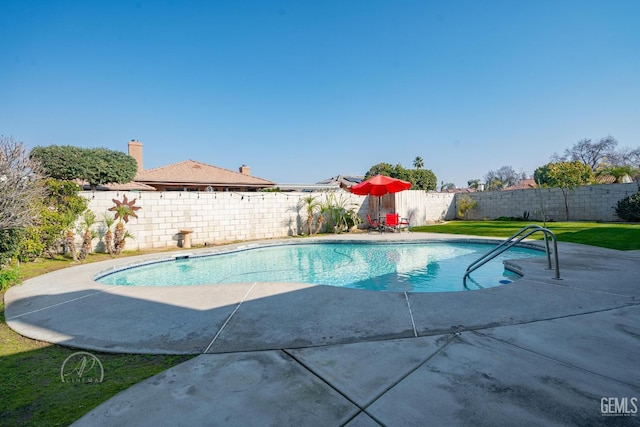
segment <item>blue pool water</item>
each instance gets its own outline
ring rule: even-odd
[[[273,246],[242,250],[226,253],[166,261],[121,270],[95,278],[98,282],[111,285],[146,286],[178,286],[248,282],[285,282],[313,284],[372,290],[402,292],[444,292],[470,290],[498,286],[518,279],[518,275],[505,269],[502,260],[545,255],[542,251],[517,247],[513,248],[472,273],[465,289],[462,279],[467,266],[488,251],[495,245],[470,243],[323,243]]]

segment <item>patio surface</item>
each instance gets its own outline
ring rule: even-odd
[[[640,425],[640,389],[640,251],[623,252],[573,244],[558,243],[562,281],[554,280],[544,257],[517,261],[525,276],[512,284],[483,290],[447,293],[391,293],[283,283],[249,283],[166,288],[123,287],[100,285],[91,279],[99,271],[134,261],[132,257],[78,266],[37,277],[9,290],[5,296],[6,323],[17,332],[31,338],[90,351],[199,355],[192,359],[136,385],[100,405],[74,424],[79,426],[232,425],[324,426],[491,425]],[[384,241],[425,240],[461,240],[461,236],[419,233],[322,236],[321,240],[346,238]],[[135,257],[136,262],[192,253],[213,252],[279,242],[269,241]]]

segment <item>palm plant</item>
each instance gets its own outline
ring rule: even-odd
[[[115,222],[115,219],[110,216],[110,215],[105,213],[103,217],[103,221],[105,225],[106,229],[104,239],[105,249],[108,254],[112,255],[114,254],[113,239],[114,238],[112,229],[111,228]]]
[[[320,209],[320,205],[314,196],[307,196],[301,200],[302,203],[307,215],[307,228],[310,236],[313,232],[313,222],[316,212]]]
[[[114,220],[119,220],[115,228],[113,240],[114,240],[114,254],[119,255],[124,248],[126,237],[133,237],[124,230],[124,223],[128,223],[129,217],[130,216],[137,218],[136,211],[142,208],[134,206],[137,199],[130,200],[129,202],[126,195],[124,195],[122,202],[116,199],[111,199],[116,205],[108,210],[115,212]]]
[[[83,219],[80,225],[83,231],[83,240],[81,248],[78,259],[83,261],[91,250],[91,244],[92,240],[96,237],[97,233],[90,228],[96,223],[96,216],[91,210],[87,210],[84,214]]]
[[[413,164],[416,170],[417,169],[422,169],[424,166],[424,161],[422,157],[418,156],[414,159]]]
[[[70,228],[68,228],[65,232],[65,236],[64,241],[67,249],[74,262],[78,260],[77,253],[75,245],[75,235],[74,231]]]
[[[62,220],[65,228],[63,241],[65,246],[68,253],[74,261],[77,261],[77,253],[75,245],[75,234],[73,228],[73,224],[75,220],[75,216],[71,213],[68,212],[62,216]]]

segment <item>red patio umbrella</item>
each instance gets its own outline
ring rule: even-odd
[[[380,197],[388,193],[394,193],[410,189],[411,185],[410,182],[382,175],[376,175],[350,188],[350,191],[355,194],[362,195],[371,195]]]
[[[395,193],[410,189],[411,185],[410,182],[382,175],[377,175],[349,188],[351,192],[358,195],[365,195],[378,196],[378,218],[380,218],[380,197],[389,193]]]

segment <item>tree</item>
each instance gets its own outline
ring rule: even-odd
[[[136,175],[138,166],[136,160],[132,157],[122,152],[102,148],[88,149],[87,165],[86,174],[84,179],[91,185],[93,191],[98,184],[117,183],[126,183],[132,181]]]
[[[633,178],[633,177],[639,175],[640,171],[628,165],[622,166],[608,166],[597,169],[596,175],[601,176],[613,176],[616,183],[620,183],[624,182],[625,177]]]
[[[441,192],[454,189],[456,188],[455,184],[450,182],[446,183],[445,182],[441,182],[440,190]]]
[[[418,190],[431,191],[437,189],[437,179],[434,173],[428,169],[416,169],[412,170],[404,168],[399,164],[393,166],[387,163],[380,163],[371,167],[365,175],[365,180],[379,174],[411,182],[412,186],[411,189]]]
[[[525,173],[520,174],[516,173],[514,169],[510,166],[503,166],[497,170],[488,172],[484,177],[486,184],[487,190],[490,191],[500,190],[504,188],[518,184],[520,180],[526,177]]]
[[[300,201],[300,207],[303,207],[307,215],[307,226],[310,237],[313,233],[313,222],[316,214],[321,208],[321,203],[315,199],[317,198],[313,196],[307,196]]]
[[[134,158],[124,153],[104,148],[83,148],[71,146],[60,146],[52,145],[45,147],[35,147],[31,153],[31,157],[41,162],[46,173],[53,178],[65,180],[83,180],[88,182],[94,191],[98,185],[112,183],[126,183],[132,181],[137,171],[137,164]]]
[[[44,196],[37,204],[39,210],[38,221],[33,225],[27,228],[25,238],[21,245],[19,259],[23,261],[32,260],[43,255],[52,255],[57,253],[61,245],[65,244],[70,252],[76,248],[68,245],[72,236],[68,233],[75,227],[76,221],[87,208],[88,200],[79,195],[80,187],[74,182],[48,178],[45,181],[46,190]]]
[[[480,185],[480,180],[478,179],[471,179],[473,180],[468,180],[468,182],[467,183],[469,188],[478,189]]]
[[[412,189],[430,191],[434,191],[437,187],[437,179],[435,174],[431,170],[427,169],[418,169],[416,170],[410,170],[409,176],[407,180],[412,183]]]
[[[117,199],[112,199],[115,205],[107,210],[115,212],[114,220],[118,220],[113,235],[113,242],[114,248],[113,253],[116,255],[120,255],[125,245],[127,237],[133,237],[124,229],[124,223],[128,223],[130,217],[138,218],[136,212],[142,208],[135,205],[136,199],[129,201],[126,195],[124,195],[122,202]]]
[[[588,184],[593,181],[594,175],[593,171],[588,165],[578,160],[570,162],[560,162],[550,163],[544,166],[537,168],[534,174],[535,181],[546,187],[556,187],[560,188],[564,197],[566,220],[569,220],[568,193],[578,186]]]
[[[579,161],[588,166],[595,172],[599,165],[616,156],[615,149],[618,143],[611,135],[601,139],[597,142],[594,142],[590,139],[582,139],[570,148],[565,150],[562,156],[555,154],[551,157],[554,162],[568,162]]]
[[[35,159],[30,159],[23,143],[15,141],[12,137],[0,136],[0,230],[8,230],[23,229],[35,223],[39,217],[38,203],[45,193],[45,188],[41,166]]]
[[[424,166],[424,162],[422,158],[423,157],[418,156],[414,159],[413,164],[414,168],[417,169],[422,169]]]
[[[30,157],[40,162],[47,176],[61,180],[69,180],[84,179],[85,160],[83,156],[83,148],[72,146],[60,146],[52,145],[47,147],[36,147],[30,152]]]
[[[640,177],[640,147],[635,149],[625,148],[610,154],[609,158],[608,158],[610,166],[608,167],[627,167],[631,169],[629,176],[638,180]]]
[[[395,173],[394,166],[388,163],[378,163],[370,168],[365,175],[365,179],[367,179],[377,175],[383,175],[392,177]]]

